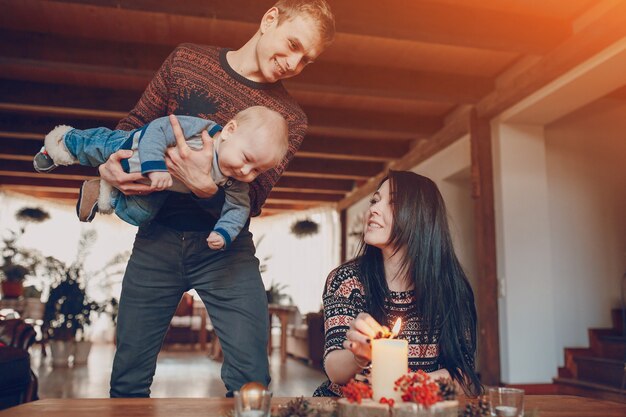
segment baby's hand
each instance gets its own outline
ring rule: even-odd
[[[171,187],[173,183],[171,175],[167,172],[163,171],[154,171],[156,172],[151,172],[147,174],[151,182],[151,188],[156,191],[161,191]]]
[[[225,243],[224,239],[220,234],[212,231],[207,239],[208,245],[210,249],[217,250],[222,249]]]

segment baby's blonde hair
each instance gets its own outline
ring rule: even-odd
[[[243,129],[245,132],[262,139],[266,138],[271,142],[267,145],[273,147],[276,151],[276,164],[280,163],[287,153],[289,145],[288,136],[289,135],[288,124],[284,117],[278,112],[263,106],[251,106],[237,113],[233,119],[236,122],[239,129]]]

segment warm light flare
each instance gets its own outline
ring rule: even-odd
[[[393,337],[397,336],[400,331],[401,325],[402,323],[401,318],[398,318],[395,323],[393,327],[391,332]]]

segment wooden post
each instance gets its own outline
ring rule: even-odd
[[[344,208],[339,210],[340,216],[341,238],[340,258],[340,262],[342,263],[346,262],[347,252],[347,209]]]
[[[474,201],[476,263],[477,267],[477,278],[476,299],[478,314],[478,352],[482,384],[497,385],[500,381],[499,328],[498,321],[498,286],[496,262],[496,243],[494,201],[493,170],[491,147],[491,129],[489,120],[477,116],[476,110],[472,109],[470,117],[471,167],[472,197]]]

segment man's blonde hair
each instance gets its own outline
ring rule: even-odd
[[[288,20],[298,16],[306,15],[317,23],[324,46],[328,46],[333,41],[335,33],[335,19],[330,7],[326,0],[279,0],[273,5],[279,10],[279,25],[283,20]]]

